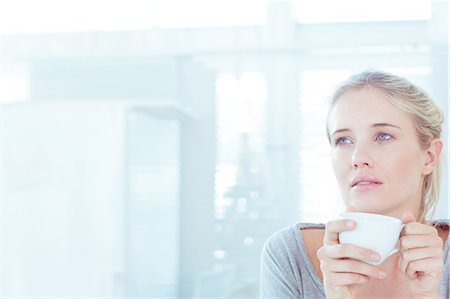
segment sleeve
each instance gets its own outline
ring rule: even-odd
[[[263,247],[261,258],[260,287],[260,298],[298,298],[303,298],[299,288],[301,282],[296,278],[295,271],[292,267],[292,263],[289,257],[290,255],[288,244],[283,239],[281,233],[279,232],[268,239]]]
[[[440,287],[440,293],[442,298],[446,298],[450,299],[450,251],[448,243],[445,247],[447,249],[444,253],[444,267],[441,284]],[[447,239],[447,242],[449,242],[449,239]]]

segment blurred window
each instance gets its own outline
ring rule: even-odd
[[[265,23],[266,19],[266,1],[256,0],[193,0],[189,1],[181,0],[158,0],[155,5],[157,10],[156,21],[157,26],[163,28],[205,27],[230,26],[257,25]]]
[[[318,0],[312,1],[296,0],[296,18],[301,23],[323,23],[346,22],[363,22],[386,21],[424,20],[431,19],[431,0],[397,0],[393,1],[389,0],[371,0],[367,1],[353,0],[342,0],[338,1],[330,0]]]
[[[267,236],[267,232],[262,228],[267,220],[260,216],[264,212],[261,207],[265,201],[262,194],[263,184],[263,168],[265,149],[264,129],[265,125],[265,103],[267,95],[265,78],[260,72],[243,72],[238,79],[233,73],[223,73],[219,75],[216,85],[217,101],[217,117],[218,125],[217,146],[218,152],[215,182],[215,197],[214,230],[216,238],[216,249],[213,254],[216,260],[216,271],[230,273],[234,279],[224,288],[231,292],[248,287],[254,290],[258,279],[260,249]]]
[[[333,172],[331,167],[330,156],[330,149],[326,135],[325,123],[326,115],[326,100],[336,85],[351,74],[350,70],[306,70],[301,72],[300,84],[299,123],[300,134],[299,153],[299,218],[302,222],[325,223],[331,219],[338,210],[340,201],[339,193]]]
[[[51,0],[30,1],[26,0],[0,1],[0,34],[62,32],[99,31],[117,31],[146,30],[157,27],[166,28],[208,27],[264,24],[266,17],[266,1],[254,0],[241,1],[237,0],[193,0],[189,1],[177,0],[97,0],[93,1],[89,0],[67,1]]]

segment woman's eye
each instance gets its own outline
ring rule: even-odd
[[[383,141],[387,141],[392,139],[393,137],[390,135],[386,133],[379,133],[377,137],[378,140]]]
[[[341,138],[337,138],[335,141],[335,145],[340,145],[349,144],[350,142],[350,140],[346,137],[339,137]]]

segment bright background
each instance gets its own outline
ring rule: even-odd
[[[448,116],[448,2],[424,0],[299,0],[295,1],[231,0],[0,0],[0,100],[1,104],[0,257],[0,298],[116,298],[258,298],[259,257],[263,243],[275,231],[296,222],[325,222],[333,218],[342,208],[328,157],[329,151],[324,128],[324,102],[334,87],[352,73],[369,68],[385,70],[404,76],[428,90]],[[443,186],[437,217],[449,218],[448,153],[445,149]],[[443,141],[448,142],[448,125],[446,121]]]

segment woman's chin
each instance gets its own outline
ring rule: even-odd
[[[353,201],[347,206],[351,206],[354,208],[354,212],[374,213],[379,214],[383,214],[386,212],[386,208],[381,207],[379,203],[371,203],[366,201],[362,202],[358,201]]]

